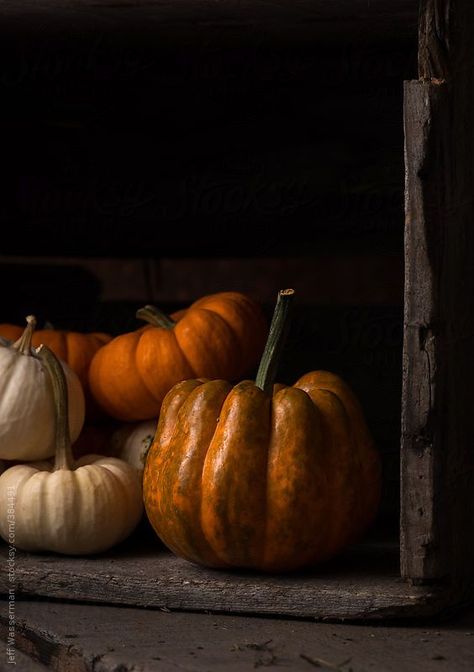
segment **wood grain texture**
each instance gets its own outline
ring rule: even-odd
[[[348,620],[411,618],[439,614],[452,604],[453,596],[442,589],[410,586],[399,577],[397,545],[389,543],[356,546],[344,556],[317,571],[304,572],[285,576],[207,570],[184,561],[159,548],[149,549],[124,548],[96,558],[63,558],[56,555],[37,555],[17,553],[14,575],[9,577],[6,562],[1,562],[0,581],[0,594],[6,594],[13,587],[17,601],[30,596],[80,602],[115,604],[185,611],[204,611],[239,614],[261,614],[315,619]],[[5,557],[7,552],[4,546],[1,557]]]
[[[420,28],[426,32],[420,40],[420,80],[405,83],[406,222],[405,237],[405,313],[402,418],[402,462],[401,561],[402,575],[416,581],[442,580],[472,585],[474,560],[474,501],[472,495],[474,456],[472,438],[474,318],[472,298],[474,294],[474,202],[474,129],[471,121],[474,114],[474,77],[471,66],[474,58],[474,7],[468,0],[455,2],[424,2]]]
[[[412,625],[376,624],[336,624],[279,619],[207,614],[175,613],[139,609],[29,601],[17,603],[17,656],[20,649],[56,672],[173,672],[248,671],[260,668],[304,672],[319,667],[322,672],[329,670],[395,672],[471,672],[474,666],[473,634],[474,616],[473,611],[453,621]],[[18,662],[16,669],[22,672],[34,672],[47,668],[21,667]],[[5,631],[4,621],[0,613],[0,638]]]
[[[100,285],[100,297],[102,301],[130,301],[159,304],[168,303],[192,303],[197,297],[221,291],[241,291],[264,303],[273,304],[278,287],[294,286],[301,304],[341,306],[401,306],[403,302],[403,259],[394,255],[327,255],[319,257],[253,258],[194,258],[130,259],[74,257],[30,257],[0,256],[0,264],[5,277],[25,273],[33,267],[38,274],[52,267],[59,271],[70,268],[80,269],[94,276]]]
[[[350,36],[354,35],[354,25],[358,26],[359,31],[374,38],[388,37],[410,32],[416,24],[417,0],[379,0],[375,3],[364,0],[300,0],[293,2],[286,0],[228,0],[224,1],[202,0],[187,0],[176,2],[168,0],[102,0],[44,0],[40,2],[4,0],[0,8],[0,16],[15,20],[31,21],[43,18],[42,29],[49,30],[52,25],[69,21],[83,25],[93,25],[109,23],[109,28],[121,28],[127,32],[139,25],[147,30],[151,27],[163,34],[186,35],[191,39],[199,35],[214,33],[223,29],[239,40],[236,29],[240,31],[240,40],[252,39],[251,31],[256,28],[264,28],[265,32],[274,39],[301,38],[305,39],[319,35],[323,40],[334,34]]]
[[[442,79],[448,78],[452,67],[450,49],[450,44],[454,34],[453,12],[455,12],[456,0],[421,0],[420,5],[419,34],[419,52],[418,57],[420,78],[430,80],[431,78]]]

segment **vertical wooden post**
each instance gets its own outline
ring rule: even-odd
[[[470,0],[423,0],[420,4],[419,35],[419,80],[405,82],[404,122],[405,128],[406,206],[405,242],[405,294],[401,466],[401,570],[403,576],[417,582],[444,580],[457,583],[474,579],[474,94],[474,3]]]

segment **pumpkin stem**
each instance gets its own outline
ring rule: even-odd
[[[40,358],[48,373],[52,384],[56,409],[56,430],[55,437],[56,447],[54,471],[62,469],[68,470],[72,470],[74,461],[72,451],[69,427],[68,408],[68,391],[65,373],[58,359],[50,349],[44,345],[40,345],[36,352],[37,356]]]
[[[278,292],[277,302],[274,311],[265,348],[260,363],[256,378],[256,385],[266,393],[271,394],[275,380],[282,352],[284,347],[290,324],[290,311],[295,292],[293,289],[285,289]]]
[[[31,315],[26,317],[27,326],[24,331],[20,337],[12,346],[12,348],[17,349],[20,354],[25,355],[31,355],[31,344],[32,338],[37,322],[35,316]]]
[[[137,310],[136,317],[147,322],[153,326],[160,327],[167,329],[172,329],[176,323],[172,318],[161,311],[153,305],[147,305]]]

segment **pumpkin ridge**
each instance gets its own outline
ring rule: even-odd
[[[237,378],[241,370],[241,365],[242,351],[235,333],[228,322],[217,312],[204,308],[199,307],[189,312],[186,320],[178,322],[173,331],[179,346],[196,378],[200,376],[215,377],[223,377],[224,370],[227,378],[232,379]],[[182,342],[188,330],[193,329],[195,335],[192,341],[193,348],[202,343],[202,351],[208,352],[207,344],[202,336],[203,330],[194,329],[190,326],[194,317],[204,314],[209,316],[204,323],[209,331],[208,323],[211,319],[223,326],[226,336],[230,343],[225,352],[225,362],[219,361],[217,367],[214,362],[222,357],[222,351],[217,348],[212,348],[211,365],[221,373],[215,376],[212,370],[202,368],[198,373],[190,361],[189,355],[186,351],[186,345]],[[239,353],[238,364],[236,367],[235,360],[230,353]],[[185,324],[189,321],[189,327]],[[226,338],[224,338],[222,342],[226,342]],[[211,333],[215,330],[211,328]],[[202,359],[202,353],[199,358]]]
[[[205,542],[208,546],[210,551],[217,557],[219,561],[225,564],[225,560],[221,558],[216,550],[211,546],[203,533],[202,512],[203,493],[204,489],[203,484],[203,474],[206,457],[211,443],[219,426],[217,420],[214,429],[205,449],[203,452],[203,458],[201,462],[199,479],[195,479],[200,483],[197,505],[199,525],[201,533]],[[181,408],[186,407],[182,414],[187,415],[187,407],[189,399],[192,398],[192,402],[195,402],[194,397],[201,395],[207,391],[208,383],[207,383],[193,389],[188,398]],[[222,399],[220,404],[219,404],[218,417],[219,418],[222,407],[228,395],[226,394]],[[178,413],[177,421],[178,423],[181,409]],[[215,381],[210,381],[211,385]]]
[[[209,441],[203,446],[203,436],[199,436],[193,444],[200,447],[191,456],[195,465],[193,473],[195,485],[199,488],[197,496],[195,489],[191,494],[191,512],[185,510],[190,501],[175,502],[172,507],[172,516],[176,531],[174,547],[178,549],[193,562],[205,553],[210,563],[217,566],[226,564],[206,538],[202,530],[202,505],[204,489],[203,485],[202,474],[209,446]],[[178,455],[181,464],[184,455],[192,438],[181,440],[181,434],[186,425],[186,417],[198,409],[201,418],[204,405],[209,413],[214,412],[217,408],[212,408],[214,402],[217,402],[219,414],[230,390],[219,391],[225,381],[215,380],[206,384],[200,385],[191,390],[178,411],[174,428],[168,444],[167,453],[165,457],[165,467],[162,474],[171,472],[173,483],[181,488],[184,475],[175,471]],[[202,423],[200,434],[206,429],[206,424]],[[176,441],[179,446],[178,451],[174,450]],[[188,522],[194,518],[198,525]],[[198,473],[196,468],[201,462],[201,466]]]
[[[257,365],[263,351],[268,332],[268,324],[260,305],[251,299],[247,295],[236,292],[225,292],[204,297],[195,304],[196,308],[205,309],[219,315],[231,327],[240,345],[244,344],[245,348],[241,348],[241,365],[239,375],[246,375],[251,368]],[[233,329],[235,321],[238,325],[248,325],[257,338],[251,341],[239,338],[239,333]],[[233,320],[229,317],[228,312],[233,313]]]
[[[24,497],[28,492],[28,485],[30,489],[34,481],[38,492],[38,500],[39,504],[37,508],[35,506],[36,518],[28,519],[28,525],[24,530],[29,538],[32,532],[32,530],[48,515],[44,512],[48,510],[48,503],[45,494],[47,491],[45,474],[51,472],[46,472],[38,471],[29,481],[26,477],[22,483],[22,487],[16,489],[20,491],[20,495],[28,501],[29,497]],[[33,547],[28,550],[40,550],[38,543]],[[17,504],[17,508],[23,508]],[[26,492],[25,494],[24,488],[26,485]]]
[[[210,447],[213,441],[219,426],[221,412],[225,402],[232,389],[231,389],[223,399],[219,407],[219,414],[216,420],[214,430],[207,445],[204,457],[201,464],[200,483],[201,484],[199,496],[199,515],[200,531],[203,538],[208,544],[211,550],[223,566],[228,566],[227,561],[223,558],[219,552],[209,541],[206,536],[204,531],[203,514],[204,474],[204,469],[207,456]]]
[[[135,365],[140,377],[140,379],[149,393],[160,407],[166,395],[166,393],[161,392],[158,394],[148,381],[150,380],[149,375],[147,372],[142,371],[140,346],[142,342],[143,333],[136,344],[135,357]],[[196,378],[196,374],[188,360],[184,351],[181,347],[176,337],[175,330],[174,328],[166,331],[167,335],[174,340],[176,348],[190,371],[190,374],[185,376],[180,382],[183,380]],[[155,328],[151,327],[161,332],[163,328],[159,327]],[[159,333],[155,334],[155,338],[160,338]]]
[[[184,360],[191,370],[193,372],[191,378],[197,378],[199,377],[191,363],[184,349],[182,348],[178,338],[176,335],[176,328],[174,328],[173,331],[173,336],[175,340],[178,345],[178,347],[181,351]],[[175,324],[179,324],[180,320]]]
[[[119,352],[125,342],[127,346],[126,356],[136,362],[137,343],[141,335],[137,332],[131,332],[118,336],[98,350],[92,361],[89,371],[89,383],[92,393],[98,402],[108,413],[125,421],[144,419],[133,413],[133,417],[129,417],[124,411],[124,404],[120,388],[119,403],[117,403],[117,384],[116,369],[113,365],[116,348]],[[146,399],[140,405],[150,408],[150,418],[156,411],[156,402],[154,397],[149,393],[148,389],[144,384],[141,376],[137,373],[135,380],[141,387],[140,391]],[[108,375],[109,370],[113,370],[115,374],[112,378]],[[133,348],[133,358],[128,352],[129,348]],[[131,398],[129,394],[126,406],[127,409]],[[154,413],[151,412],[152,405],[155,409]]]
[[[207,485],[202,505],[203,533],[216,554],[223,559],[226,565],[233,564],[229,559],[237,553],[242,567],[255,567],[261,552],[264,522],[261,518],[265,494],[259,486],[267,459],[268,426],[262,424],[263,410],[267,411],[271,400],[251,381],[243,381],[231,389],[225,400],[213,439],[207,450],[203,473],[203,479]]]
[[[330,491],[330,499],[333,505],[333,509],[331,515],[333,522],[327,541],[329,545],[328,556],[332,556],[348,543],[349,534],[347,525],[355,515],[358,520],[361,512],[360,499],[361,484],[360,479],[361,474],[360,467],[360,462],[357,444],[350,420],[350,416],[342,399],[334,390],[318,387],[315,392],[320,392],[332,399],[332,404],[343,414],[344,422],[344,430],[347,434],[347,444],[348,456],[343,456],[342,461],[346,468],[349,460],[350,485],[352,485],[352,493],[348,488],[335,483],[336,473],[332,471],[329,485]],[[335,430],[343,422],[332,417],[332,408],[326,409],[321,404],[321,399],[312,401],[316,406],[322,418],[322,430],[325,443],[331,452],[328,456],[328,462],[334,469],[341,460],[340,454],[345,446],[340,444],[340,438],[336,435]],[[344,501],[341,508],[344,513],[341,517],[341,509],[337,505],[336,497],[339,492],[344,492]]]
[[[266,542],[265,554],[259,568],[265,571],[277,571],[283,569],[295,569],[300,565],[322,560],[327,537],[330,512],[328,505],[328,480],[326,476],[325,442],[319,409],[305,391],[287,385],[274,396],[274,416],[272,420],[272,439],[269,445],[269,459],[267,499]],[[312,423],[315,433],[301,433],[301,426],[306,428],[308,420]],[[295,535],[295,528],[303,521],[304,535],[300,532]],[[294,562],[290,557],[296,548],[298,561]],[[294,511],[293,515],[288,516],[287,511]]]
[[[269,473],[270,469],[270,452],[274,436],[274,417],[275,411],[274,407],[276,395],[272,395],[269,408],[270,415],[269,422],[270,429],[267,446],[267,452],[265,475],[265,482],[261,485],[265,492],[264,503],[264,509],[263,513],[264,517],[264,524],[262,538],[262,545],[259,557],[259,564],[263,565],[267,553],[267,549],[269,534],[269,518],[268,514],[269,508],[269,491],[270,477]],[[282,390],[278,390],[279,393]]]
[[[173,337],[175,340],[177,344],[178,348],[179,348],[186,363],[189,367],[192,373],[191,378],[198,378],[198,375],[191,363],[184,349],[182,348],[178,338],[177,339],[176,327],[176,325],[172,330]],[[177,325],[182,321],[180,320],[175,324]]]
[[[331,392],[338,398],[349,418],[350,431],[354,449],[353,453],[355,466],[360,480],[358,507],[358,514],[354,528],[355,533],[350,541],[355,541],[368,526],[371,522],[377,510],[380,497],[381,480],[380,476],[381,470],[380,459],[376,450],[372,436],[366,422],[363,408],[352,390],[344,380],[335,374],[325,371],[318,371],[306,374],[297,381],[296,386],[303,380],[305,385],[311,385],[316,389]],[[312,384],[311,379],[312,374],[317,374],[316,382]],[[320,384],[318,381],[318,377],[324,378]],[[336,389],[331,389],[332,383]]]
[[[363,437],[357,430],[360,426],[360,419],[363,419],[365,427],[365,420],[363,412],[357,399],[350,397],[348,401],[353,407],[354,412],[352,414],[348,411],[346,400],[336,394],[344,409],[348,417],[357,416],[358,423],[349,423],[351,428],[350,432],[354,449],[353,453],[353,457],[360,480],[358,506],[357,505],[359,523],[365,528],[370,521],[366,521],[367,497],[367,493],[371,494],[371,490],[366,490],[366,485],[363,481],[365,476],[365,466],[369,455],[372,456],[373,450],[372,446],[367,444],[368,440],[372,441],[371,436]],[[363,458],[365,453],[367,453],[366,459]]]
[[[15,365],[15,361],[12,357],[11,360],[7,361],[6,365],[2,374],[2,378],[4,381],[7,377],[7,387],[3,390],[2,395],[5,399],[8,395],[7,393],[12,385],[15,381],[13,375],[8,375],[11,374],[11,369],[13,369]],[[20,356],[22,355],[17,355]]]
[[[101,478],[99,471],[93,468],[89,468],[94,465],[90,465],[86,464],[80,467],[81,471],[77,476],[84,478],[87,474],[87,479],[91,484],[94,491],[98,488],[100,488],[103,496],[106,492],[106,498],[103,499],[109,504],[111,497],[110,481],[111,481],[108,474],[106,478]],[[97,520],[101,518],[102,513],[95,504],[95,501],[91,507],[89,502],[85,499],[85,503],[88,509],[87,516],[90,517],[92,510],[94,517],[94,527],[97,523]]]
[[[130,509],[133,504],[132,497],[132,492],[125,483],[114,470],[109,467],[113,464],[108,460],[115,460],[122,461],[118,458],[112,457],[100,456],[100,462],[94,462],[94,465],[98,466],[103,474],[107,472],[109,480],[114,484],[109,491],[108,505],[114,500],[115,496],[114,494],[117,490],[117,485],[122,493],[122,498],[127,504]],[[133,529],[135,525],[129,526],[128,526],[129,529],[125,528],[120,538],[114,543],[120,543]],[[105,479],[103,477],[100,482],[104,483]],[[95,470],[92,469],[88,469],[91,473]],[[105,457],[105,461],[101,460]]]

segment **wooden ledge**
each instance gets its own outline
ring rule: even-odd
[[[5,594],[14,586],[16,600],[34,597],[89,603],[145,607],[165,610],[277,616],[336,621],[347,620],[351,621],[423,618],[440,614],[450,603],[446,591],[433,587],[412,587],[400,578],[398,566],[398,544],[390,542],[369,542],[354,547],[330,566],[313,571],[283,576],[269,576],[252,573],[215,571],[203,569],[175,557],[153,541],[147,549],[135,550],[129,540],[128,544],[100,557],[84,558],[61,557],[56,555],[36,555],[17,552],[15,560],[15,573],[13,583],[8,575],[6,546],[1,549],[0,593]]]

